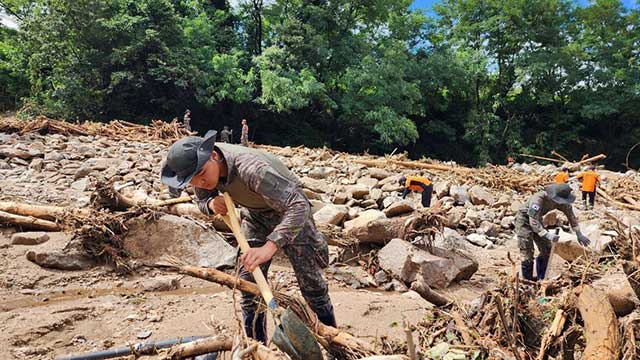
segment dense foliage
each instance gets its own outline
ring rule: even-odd
[[[186,107],[193,111],[193,126],[200,131],[230,125],[239,130],[240,118],[248,118],[253,139],[260,143],[326,145],[342,150],[382,152],[398,147],[416,157],[423,155],[469,163],[504,162],[507,156],[525,152],[547,155],[553,149],[573,159],[587,153],[607,152],[612,165],[623,163],[627,150],[640,139],[640,11],[625,9],[619,0],[597,0],[582,8],[569,0],[441,0],[432,19],[410,8],[412,0],[237,0],[232,5],[226,0],[3,0],[0,6],[21,24],[17,31],[0,26],[0,103],[6,108],[22,98],[23,111],[73,120],[119,118],[142,122],[155,118],[181,118]]]

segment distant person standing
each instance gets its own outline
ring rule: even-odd
[[[232,143],[233,141],[233,132],[234,131],[230,130],[228,126],[224,126],[224,127],[220,134],[220,142],[228,143]]]
[[[555,183],[558,184],[562,184],[568,182],[569,178],[569,172],[568,168],[564,167],[563,167],[559,173],[555,175]]]
[[[248,124],[247,126],[247,121],[246,119],[242,119],[242,129],[240,141],[241,145],[244,146],[248,147],[249,145],[248,137],[249,129]]]
[[[188,108],[185,112],[183,120],[184,127],[189,131],[191,131],[191,112]]]
[[[582,194],[582,199],[584,203],[585,209],[594,208],[595,199],[597,184],[601,182],[600,176],[595,170],[595,166],[592,165],[588,167],[588,170],[578,175],[577,178],[582,180],[582,184],[581,188]],[[587,198],[589,199],[589,203],[587,203]]]

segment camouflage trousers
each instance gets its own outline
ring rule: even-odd
[[[551,250],[551,245],[550,241],[541,237],[530,228],[528,216],[521,213],[517,213],[515,221],[515,229],[518,241],[518,245],[521,257],[521,261],[533,261],[534,257],[534,242],[541,256],[548,258]]]
[[[318,231],[310,215],[301,231],[291,244],[282,247],[292,266],[301,292],[310,307],[317,313],[323,313],[333,309],[328,292],[328,287],[322,275],[322,269],[327,267],[329,262],[328,245],[323,235]],[[243,209],[241,227],[251,247],[259,247],[265,244],[266,238],[281,221],[281,216],[272,211],[260,212]],[[255,313],[257,303],[254,295],[242,292],[241,308],[245,314]],[[250,281],[254,281],[253,275],[241,265],[240,272],[240,278]],[[270,264],[270,261],[260,266],[266,278]]]

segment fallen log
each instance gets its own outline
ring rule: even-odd
[[[580,161],[578,163],[579,165],[583,165],[589,163],[605,159],[606,157],[606,155],[604,154],[600,154]]]
[[[79,216],[89,216],[91,212],[91,209],[65,207],[45,205],[36,205],[21,203],[10,201],[0,201],[0,211],[25,216],[30,216],[47,220],[55,220],[60,219],[69,214]]]
[[[225,351],[231,351],[233,346],[233,341],[232,337],[223,335],[217,335],[219,336],[209,337],[182,344],[174,345],[168,352],[168,358],[173,359],[181,359],[214,352]]]
[[[328,351],[342,356],[346,355],[350,358],[356,358],[364,356],[374,355],[377,353],[371,345],[342,330],[326,325],[318,321],[314,314],[301,300],[278,292],[274,292],[274,296],[279,304],[284,307],[290,307],[310,328],[315,334],[319,343],[325,347]],[[211,268],[206,268],[194,266],[184,265],[177,261],[171,259],[164,262],[154,265],[154,267],[166,268],[184,274],[220,284],[230,288],[260,296],[260,292],[256,284],[233,276],[221,271]]]
[[[441,165],[437,164],[429,164],[421,162],[415,161],[402,161],[389,159],[387,160],[355,160],[356,163],[368,166],[378,167],[385,168],[391,164],[406,167],[419,168],[431,170],[450,171],[468,172],[472,170],[471,169],[463,167]]]
[[[610,196],[603,189],[599,188],[596,189],[597,193],[611,203],[619,207],[623,208],[627,208],[633,210],[640,211],[640,206],[635,206],[631,204],[625,203],[615,200]]]
[[[16,215],[8,212],[0,211],[0,223],[18,226],[25,228],[32,229],[44,230],[49,231],[58,231],[62,230],[61,226],[54,222],[37,218],[32,216],[28,216]]]
[[[411,285],[411,290],[415,291],[423,298],[434,305],[439,307],[444,306],[451,303],[452,301],[446,297],[440,294],[432,289],[422,280],[415,280]]]
[[[547,161],[559,163],[563,163],[566,161],[559,159],[551,158],[539,156],[521,153],[518,155],[525,157],[532,158],[534,159]]]
[[[627,280],[630,286],[638,299],[640,299],[640,270],[637,264],[633,262],[629,261],[623,261],[623,271],[627,276]]]
[[[553,340],[559,336],[563,328],[566,321],[567,315],[565,311],[559,308],[552,323],[543,336],[541,343],[540,350],[536,359],[537,360],[544,360],[546,355],[546,351],[549,345]]]
[[[584,323],[584,334],[586,341],[586,347],[583,353],[583,360],[614,360],[618,359],[620,348],[620,340],[619,325],[613,309],[605,293],[590,286],[584,286],[578,298],[577,305]]]

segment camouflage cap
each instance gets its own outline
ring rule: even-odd
[[[199,172],[210,157],[215,145],[215,140],[217,132],[211,129],[204,137],[186,137],[177,141],[170,147],[164,164],[161,171],[161,182],[166,185],[176,189],[184,189],[195,175]]]

